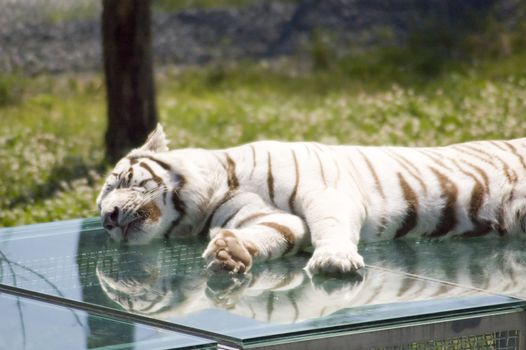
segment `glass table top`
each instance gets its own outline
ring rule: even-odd
[[[433,315],[462,313],[470,310],[493,309],[524,304],[526,293],[526,239],[492,238],[418,242],[401,240],[362,245],[360,250],[368,266],[353,275],[339,277],[317,276],[311,279],[303,269],[310,255],[305,254],[255,266],[246,276],[208,273],[204,268],[204,261],[199,257],[207,242],[191,240],[160,241],[144,246],[128,246],[113,243],[101,228],[98,219],[86,219],[0,229],[0,287],[26,291],[42,298],[53,297],[54,302],[65,300],[73,301],[101,314],[130,315],[140,321],[170,329],[197,334],[209,339],[223,339],[231,344],[255,342],[269,338],[325,331],[336,327],[350,329],[354,326],[406,320]]]
[[[36,349],[102,349],[146,349],[150,350],[163,349],[216,349],[215,343],[205,339],[190,336],[150,326],[99,315],[89,312],[50,304],[8,294],[0,293],[0,309],[2,313],[0,319],[0,349],[23,349],[27,350]]]

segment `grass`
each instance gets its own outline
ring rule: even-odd
[[[101,168],[101,161],[103,157],[100,136],[104,129],[104,97],[100,77],[41,77],[25,83],[16,103],[0,106],[3,124],[0,130],[0,166],[3,170],[0,175],[0,226],[6,226],[34,222],[56,220],[69,217],[93,215],[89,202],[93,200],[94,182],[101,180],[97,170]]]
[[[100,10],[100,6],[97,2],[89,1],[77,1],[65,6],[57,7],[43,8],[44,18],[52,23],[59,24],[70,21],[76,21],[93,20],[97,18],[99,14]]]
[[[392,52],[372,53],[328,61],[326,65],[314,69],[311,63],[293,59],[272,64],[247,62],[234,65],[220,65],[179,70],[166,68],[158,69],[157,85],[159,113],[173,147],[225,147],[259,139],[314,140],[329,143],[423,145],[439,145],[475,139],[524,137],[526,127],[526,69],[522,63],[526,58],[523,54],[473,63],[446,62],[436,75],[423,74],[413,65],[414,61]],[[7,103],[0,103],[0,113],[3,122],[0,133],[0,227],[96,215],[95,198],[109,165],[103,162],[103,136],[105,128],[104,90],[101,75],[86,75],[44,76],[31,79],[0,78],[0,98],[3,85],[16,87],[17,93],[6,98]]]

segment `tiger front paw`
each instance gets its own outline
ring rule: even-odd
[[[253,244],[242,240],[231,230],[220,230],[210,242],[202,256],[207,260],[207,268],[213,271],[226,271],[234,273],[245,273],[249,271],[252,266],[253,261],[253,257],[257,251]]]
[[[331,274],[339,274],[350,273],[356,271],[364,266],[364,261],[362,256],[357,251],[356,245],[348,244],[340,244],[331,244],[322,246],[315,249],[313,254],[307,264],[306,269],[309,273],[314,274],[324,273]]]

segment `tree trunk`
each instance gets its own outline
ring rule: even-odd
[[[108,123],[105,138],[107,160],[114,162],[122,157],[132,148],[141,145],[145,140],[149,132],[154,129],[157,123],[152,62],[151,35],[151,0],[103,0],[102,26],[104,65],[108,106]]]

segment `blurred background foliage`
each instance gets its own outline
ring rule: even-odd
[[[328,143],[418,145],[441,145],[475,139],[524,137],[526,127],[526,5],[519,1],[396,1],[392,2],[328,1],[321,5],[318,1],[190,0],[156,0],[154,4],[154,37],[159,38],[154,44],[158,110],[173,147],[226,147],[259,139],[314,140]],[[0,136],[0,227],[96,215],[95,198],[105,175],[111,165],[104,162],[103,134],[106,126],[104,84],[99,61],[90,58],[100,55],[97,30],[101,4],[77,1],[74,6],[60,0],[32,0],[0,17],[0,112],[2,122]],[[264,26],[250,34],[251,41],[242,42],[243,30],[260,26],[255,18],[280,17],[280,11],[285,13],[272,40],[265,39],[268,32]],[[328,18],[327,9],[340,14],[358,8],[358,15],[373,19],[356,18],[360,25],[345,27],[356,16]],[[85,53],[66,37],[72,33],[94,44]],[[204,28],[214,21],[226,31],[220,40]],[[245,16],[247,22],[229,31],[227,16]],[[171,41],[160,30],[171,24],[182,34]],[[388,14],[401,11],[414,16],[390,18]],[[32,24],[31,11],[38,12],[38,25]],[[294,19],[302,5],[304,18]],[[316,15],[325,17],[317,22]]]

